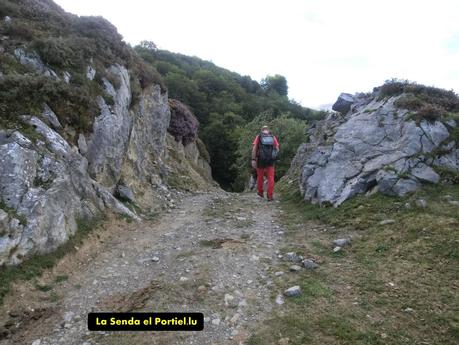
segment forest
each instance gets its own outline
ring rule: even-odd
[[[284,76],[276,74],[267,76],[259,82],[248,76],[243,76],[196,57],[192,57],[163,50],[158,50],[153,42],[143,42],[134,48],[142,58],[159,72],[171,98],[176,99],[186,104],[195,115],[200,124],[199,135],[206,145],[210,155],[212,170],[214,179],[226,190],[239,191],[243,189],[249,172],[251,143],[263,124],[268,125],[280,141],[281,153],[277,166],[276,179],[280,178],[287,170],[299,144],[304,141],[304,131],[310,121],[323,118],[326,113],[304,107],[288,97],[288,83]]]

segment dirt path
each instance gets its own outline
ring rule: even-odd
[[[231,194],[216,192],[185,197],[173,212],[162,215],[155,221],[146,221],[139,224],[114,219],[105,225],[105,230],[93,235],[76,253],[68,255],[51,271],[46,273],[39,282],[18,285],[3,307],[9,334],[0,344],[31,344],[35,345],[62,344],[92,345],[99,344],[245,344],[254,327],[270,315],[271,308],[281,308],[273,301],[278,293],[271,279],[284,233],[276,220],[279,212],[277,202],[269,203],[253,194]],[[203,332],[158,332],[154,336],[150,333],[95,333],[87,331],[86,314],[92,311],[188,311],[203,312],[205,316],[205,328]]]

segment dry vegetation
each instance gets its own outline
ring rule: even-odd
[[[418,122],[424,119],[429,121],[442,120],[450,118],[459,119],[459,96],[453,91],[414,83],[404,80],[395,80],[388,81],[379,88],[375,88],[375,91],[379,92],[379,98],[391,97],[396,96],[400,96],[394,104],[398,107],[414,111],[413,118]]]

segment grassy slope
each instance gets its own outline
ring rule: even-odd
[[[459,206],[447,202],[448,195],[459,201],[459,186],[429,187],[405,199],[375,195],[368,197],[358,197],[345,203],[339,208],[322,208],[301,202],[301,196],[284,185],[281,204],[283,211],[281,219],[287,229],[287,250],[295,250],[318,260],[320,267],[314,272],[304,270],[298,275],[292,275],[276,280],[279,288],[301,285],[304,294],[296,299],[287,299],[284,311],[275,313],[273,318],[251,338],[249,344],[266,344],[269,338],[274,345],[282,338],[290,338],[289,344],[456,344],[459,340],[459,305],[458,301],[459,253]],[[341,252],[333,253],[330,241],[352,234],[353,244]],[[425,209],[416,207],[415,200],[419,198],[425,199],[428,205]],[[393,219],[393,224],[381,225],[380,220]],[[412,208],[406,208],[404,203],[410,203]]]
[[[119,82],[106,68],[117,63],[125,66],[130,70],[133,104],[137,101],[142,90],[152,84],[158,84],[165,90],[161,77],[152,67],[144,62],[124,41],[113,25],[101,17],[78,16],[67,13],[51,0],[0,0],[0,35],[7,38],[1,42],[0,69],[2,76],[0,80],[0,128],[18,128],[19,124],[18,116],[24,114],[40,115],[43,108],[43,103],[47,103],[55,112],[63,126],[70,126],[78,132],[91,132],[93,118],[98,115],[99,110],[95,100],[97,96],[103,96],[109,105],[114,101],[104,90],[102,78],[107,78],[116,87]],[[29,54],[37,53],[46,66],[51,68],[60,76],[59,80],[39,75],[33,68],[21,65],[15,56],[15,52],[19,47]],[[86,74],[89,64],[97,70],[94,81],[87,79]],[[70,83],[63,81],[63,72],[69,72],[71,76]],[[9,22],[2,20],[6,16],[12,18]]]

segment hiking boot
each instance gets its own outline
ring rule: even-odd
[[[264,198],[264,194],[262,193],[257,192],[257,195],[262,198]]]
[[[268,202],[274,201],[273,197],[271,197],[269,198],[268,196]]]

